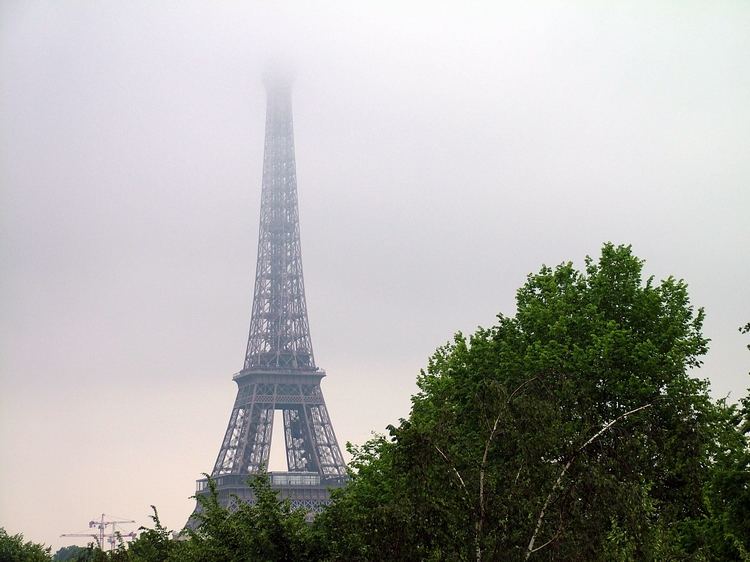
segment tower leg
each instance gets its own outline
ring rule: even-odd
[[[292,472],[298,471],[305,472],[318,472],[315,464],[311,457],[311,450],[309,437],[306,433],[305,429],[304,418],[301,408],[283,409],[284,420],[285,438],[288,470]]]
[[[268,463],[272,436],[274,416],[274,408],[261,408],[256,406],[253,410],[250,427],[251,431],[248,442],[249,450],[245,452],[246,462],[243,472],[252,474],[257,473],[263,468],[264,470],[268,468]]]

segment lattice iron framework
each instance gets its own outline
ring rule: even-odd
[[[306,306],[301,254],[291,97],[289,84],[278,79],[267,84],[268,93],[258,253],[254,296],[249,336],[244,369],[290,369],[315,370]]]
[[[301,253],[290,83],[277,78],[266,82],[267,104],[259,236],[255,286],[249,334],[243,369],[233,377],[239,388],[222,445],[212,472],[222,504],[232,506],[232,494],[246,501],[253,501],[252,492],[246,484],[247,477],[268,466],[275,410],[283,411],[283,427],[288,473],[272,473],[272,486],[295,505],[317,513],[329,500],[329,488],[344,485],[346,469],[319,384],[326,372],[316,367],[312,347],[305,297]],[[206,492],[206,479],[198,481],[198,493]]]

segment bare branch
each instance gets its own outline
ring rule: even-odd
[[[482,556],[481,541],[484,527],[486,508],[485,483],[489,451],[497,431],[502,414],[502,409],[497,415],[489,435],[485,443],[479,474],[479,511],[477,519],[475,523],[475,535],[474,539],[475,543],[476,558],[477,562],[481,562]],[[521,391],[525,386],[539,378],[538,375],[520,384],[510,395],[505,402],[507,406],[517,393]],[[488,419],[485,414],[485,423],[489,429]]]
[[[465,493],[468,497],[468,490],[464,481],[457,469],[453,465],[443,451],[436,445],[434,445],[435,448],[440,454],[448,464],[456,476],[461,485]]]
[[[557,530],[553,536],[549,540],[543,544],[539,546],[534,548],[533,552],[541,550],[556,540],[562,533],[564,526],[562,519],[562,513],[560,513],[560,523]]]
[[[485,496],[484,489],[485,479],[489,449],[496,433],[502,413],[502,412],[497,415],[491,431],[486,441],[479,475],[479,515],[475,527],[475,544],[477,561],[481,562],[482,557],[481,546],[481,538],[483,531],[485,515]]]
[[[652,402],[629,411],[622,414],[610,422],[604,425],[600,431],[598,432],[582,445],[576,452],[579,453],[594,441],[618,422],[628,417],[633,414],[652,406]]]
[[[558,538],[559,534],[559,532],[558,532],[551,538],[546,542],[538,547],[534,548],[531,552],[532,553],[540,550],[544,548],[553,542]],[[527,557],[528,559],[528,554]]]
[[[550,541],[537,548],[533,547],[544,519],[545,513],[549,505],[554,494],[560,486],[563,478],[572,464],[580,453],[587,447],[618,422],[640,411],[652,406],[652,402],[624,413],[605,425],[595,434],[576,450],[575,454],[570,458],[561,471],[545,501],[538,516],[534,532],[527,547],[525,559],[528,559],[532,553],[548,545]]]
[[[524,387],[534,381],[539,379],[540,375],[536,375],[523,383],[516,388],[507,399],[506,403],[509,404],[516,394]]]

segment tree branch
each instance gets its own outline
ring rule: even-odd
[[[475,544],[476,558],[477,562],[481,562],[482,558],[482,552],[481,543],[484,526],[486,509],[485,482],[489,451],[498,427],[502,414],[502,409],[497,415],[489,435],[485,443],[479,474],[479,511],[477,519],[475,523]],[[506,406],[510,404],[515,395],[522,390],[525,386],[538,379],[540,375],[537,375],[519,385],[509,396],[506,401]],[[486,423],[488,421],[485,414]],[[490,423],[487,423],[488,428]]]
[[[574,454],[563,467],[546,499],[538,516],[534,532],[527,547],[525,559],[528,559],[532,553],[548,545],[550,541],[537,548],[533,548],[544,519],[545,513],[549,505],[554,494],[560,486],[563,478],[572,464],[580,453],[587,447],[618,422],[640,411],[652,406],[652,402],[624,413],[606,424],[596,433],[577,449]]]
[[[540,378],[540,377],[541,376],[537,375],[524,382],[515,389],[508,398],[506,402],[508,404],[509,404],[516,394],[524,387],[534,381]]]
[[[490,446],[498,427],[502,412],[499,412],[496,418],[489,436],[485,444],[482,461],[480,468],[479,481],[479,515],[475,527],[475,540],[476,556],[477,562],[481,562],[482,557],[481,546],[481,537],[483,532],[485,513],[485,500],[484,487],[487,464],[487,460]]]
[[[457,469],[453,465],[443,451],[436,445],[434,445],[435,448],[440,454],[448,464],[458,479],[468,500],[468,490],[464,481]]]
[[[479,469],[479,491],[478,512],[475,524],[475,535],[474,539],[477,562],[481,562],[482,558],[481,542],[484,526],[486,508],[485,483],[489,451],[497,431],[503,413],[501,408],[494,421],[488,437],[485,442],[482,460]],[[467,501],[471,504],[470,494],[465,482],[460,474],[450,461],[447,456],[437,445],[433,444],[435,448],[444,459],[460,483],[465,495]],[[513,390],[506,400],[505,405],[509,405],[513,398],[527,385],[540,378],[540,375],[536,375],[520,384],[517,388]],[[489,421],[485,413],[484,416],[485,423],[489,430]]]

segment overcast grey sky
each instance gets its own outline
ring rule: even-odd
[[[657,279],[672,274],[687,280],[694,304],[706,307],[711,350],[700,376],[710,378],[716,396],[744,394],[750,360],[736,327],[749,321],[750,161],[750,4],[744,1],[604,2],[372,2],[62,1],[0,0],[0,526],[60,547],[59,533],[81,530],[102,511],[148,523],[149,504],[156,504],[167,526],[180,527],[192,509],[194,481],[215,459],[237,389],[230,376],[241,368],[249,322],[259,209],[265,101],[260,73],[268,57],[295,61],[294,107],[303,254],[312,337],[318,364],[329,372],[322,385],[339,440],[360,442],[407,413],[416,375],[432,351],[455,332],[492,324],[496,313],[514,313],[514,290],[538,267],[597,254],[602,242],[630,243]]]

